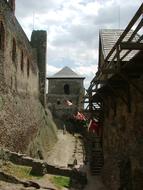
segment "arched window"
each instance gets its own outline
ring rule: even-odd
[[[0,50],[4,50],[5,34],[5,32],[4,27],[2,22],[0,22]]]
[[[15,39],[13,39],[12,52],[12,61],[15,62],[16,58],[16,43]]]
[[[24,60],[23,51],[21,51],[21,70],[23,73],[24,69]]]
[[[27,77],[29,77],[30,71],[30,63],[28,58],[27,60]]]
[[[68,95],[70,94],[70,88],[68,84],[65,84],[64,87],[64,93]]]

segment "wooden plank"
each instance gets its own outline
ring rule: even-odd
[[[121,58],[121,62],[130,52],[130,50],[128,50]],[[139,43],[142,39],[143,41],[143,35],[141,36],[140,36],[136,43]]]
[[[122,42],[120,45],[121,49],[124,50],[122,49],[127,50],[143,50],[143,43],[129,42]]]

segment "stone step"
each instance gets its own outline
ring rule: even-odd
[[[92,168],[91,171],[93,172],[97,172],[101,171],[101,168]]]
[[[100,175],[100,172],[92,172],[92,174],[91,172],[92,176]]]
[[[91,157],[90,160],[92,162],[98,163],[99,162],[104,162],[104,159],[99,158],[101,157],[96,158],[98,157]]]
[[[105,164],[102,162],[97,162],[99,163],[95,162],[97,163],[91,163],[90,166],[100,166],[98,165],[102,166]]]
[[[91,164],[90,162],[90,167],[93,167],[101,165],[103,166],[103,162],[92,162]]]
[[[103,155],[101,154],[92,153],[91,156],[93,157],[97,157],[100,158],[98,157],[103,158]]]
[[[91,172],[100,172],[102,168],[93,168],[92,167]]]

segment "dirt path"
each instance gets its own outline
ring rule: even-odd
[[[75,137],[70,134],[67,133],[65,134],[64,135],[62,131],[59,131],[58,134],[58,139],[59,139],[58,141],[50,152],[49,151],[46,159],[46,160],[49,164],[58,166],[63,167],[67,167],[67,165],[73,154],[75,145]]]
[[[72,136],[72,135],[67,133],[65,134],[64,135],[62,131],[59,131],[58,136],[59,140],[58,141],[51,151],[48,153],[49,157],[47,159],[48,163],[54,165],[56,165],[62,167],[67,167],[67,165],[69,161],[73,156],[73,154],[74,154],[77,160],[77,164],[76,168],[81,168],[81,170],[83,170],[87,172],[88,183],[84,190],[107,190],[104,186],[99,176],[91,176],[90,173],[88,165],[86,167],[83,163],[83,158],[82,145],[82,141],[78,138],[75,137],[77,136]],[[76,151],[75,149],[76,146]]]
[[[84,165],[83,160],[84,162],[84,153],[83,155],[84,149],[82,139],[82,137],[76,134],[75,136],[72,135],[68,133],[64,134],[63,135],[63,131],[59,131],[58,134],[58,141],[50,152],[48,152],[46,161],[50,164],[53,165],[60,167],[67,167],[70,161],[74,159],[71,158],[76,158],[77,162],[76,168],[87,173],[88,183],[84,189],[85,190],[107,190],[102,183],[101,178],[98,176],[91,176],[90,173],[88,165]],[[58,188],[56,188],[54,184],[50,181],[50,174],[49,176],[48,174],[43,177],[33,181],[37,182],[41,187],[48,187],[53,188],[56,190],[60,189]],[[15,190],[33,190],[36,188],[25,188],[20,185],[4,183],[5,182],[1,182],[0,185],[0,190],[10,190],[8,189]],[[62,190],[68,190],[67,188],[63,188]],[[77,188],[73,189],[71,190],[77,190]],[[41,189],[42,190],[45,188]]]

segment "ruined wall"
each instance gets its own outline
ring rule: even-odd
[[[143,188],[143,181],[142,183],[143,173],[142,169],[143,165],[143,118],[142,120],[143,114],[143,105],[142,96],[135,88],[131,86],[131,112],[129,111],[127,106],[119,96],[115,98],[117,103],[116,110],[116,114],[112,108],[113,104],[112,97],[109,96],[105,98],[108,102],[108,109],[105,114],[104,131],[104,144],[103,149],[104,147],[104,153],[105,163],[103,171],[103,178],[110,190],[117,190],[120,188],[121,190],[126,189],[133,190],[139,190]],[[139,79],[134,82],[142,89],[143,81],[142,77]],[[125,98],[126,96],[125,91],[120,89],[117,92],[118,96],[122,94]]]

